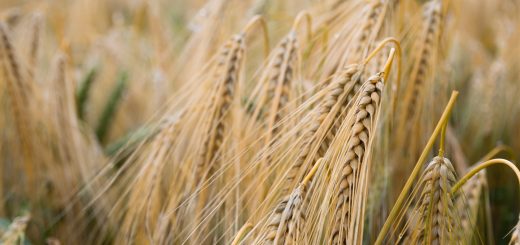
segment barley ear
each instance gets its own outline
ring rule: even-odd
[[[419,175],[423,165],[431,149],[443,126],[448,119],[450,115],[458,95],[458,91],[453,91],[450,99],[441,117],[420,156],[410,176],[407,180],[403,188],[389,214],[380,232],[377,237],[375,244],[379,245],[383,244],[385,238],[391,226],[396,219],[402,206],[406,199],[406,197],[411,189],[414,182],[418,175]]]

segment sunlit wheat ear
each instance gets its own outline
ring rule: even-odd
[[[454,204],[454,198],[451,194],[451,190],[456,181],[455,171],[450,161],[445,158],[437,156],[427,165],[419,181],[421,190],[418,202],[414,209],[414,214],[419,216],[415,227],[411,227],[413,231],[410,238],[412,243],[417,244],[452,244],[458,240],[457,232],[458,227],[456,221],[456,212]]]
[[[352,110],[354,110],[353,119],[350,125],[346,125],[345,129],[350,130],[348,140],[345,144],[346,149],[344,154],[338,159],[339,175],[334,177],[334,193],[336,202],[334,206],[332,232],[329,242],[331,244],[343,244],[351,242],[360,238],[357,233],[363,228],[360,222],[364,222],[357,214],[363,213],[360,209],[365,208],[356,204],[366,200],[364,187],[368,183],[363,183],[367,175],[370,142],[373,138],[381,101],[382,92],[384,87],[383,74],[380,74],[370,77],[361,88]]]
[[[329,77],[335,73],[341,71],[343,67],[355,62],[359,62],[371,47],[381,29],[383,23],[382,21],[385,15],[387,3],[383,3],[383,1],[376,0],[372,1],[358,1],[355,12],[350,14],[357,17],[350,18],[348,24],[342,26],[339,30],[341,33],[334,35],[346,41],[337,42],[332,44],[331,51],[327,58],[325,61],[324,73],[325,77]],[[351,5],[356,6],[356,4]]]
[[[352,101],[359,89],[361,82],[361,74],[362,68],[358,65],[350,65],[334,76],[333,80],[327,88],[325,97],[314,111],[312,111],[312,124],[304,133],[297,159],[292,165],[288,173],[285,178],[284,190],[284,194],[288,193],[305,175],[312,167],[314,163],[318,158],[323,157],[343,120]]]
[[[304,235],[301,231],[306,219],[306,207],[308,202],[309,186],[323,159],[319,159],[309,173],[297,187],[293,190],[291,194],[286,197],[278,204],[270,215],[266,225],[261,230],[258,238],[255,244],[298,244],[305,240]]]
[[[292,108],[286,108],[289,101],[299,97],[301,86],[299,79],[300,68],[299,65],[301,61],[297,28],[305,16],[307,16],[309,33],[311,24],[310,17],[306,12],[302,12],[296,18],[292,28],[272,52],[272,55],[262,73],[259,85],[262,89],[258,100],[255,104],[256,108],[253,114],[253,120],[264,119],[267,129],[265,140],[265,145],[271,146],[276,143],[276,138],[283,125],[278,125],[280,121],[285,115],[289,114]],[[265,154],[264,162],[268,163],[271,161],[270,154]]]
[[[228,110],[229,110],[237,89],[237,83],[239,78],[243,55],[245,47],[244,42],[244,35],[240,34],[236,35],[223,46],[218,56],[217,65],[215,76],[215,86],[207,107],[208,117],[204,126],[205,130],[203,145],[201,149],[196,171],[196,179],[203,182],[204,176],[209,176],[214,172],[216,163],[216,154],[219,150],[222,143],[225,130],[229,130],[225,117],[229,115]]]
[[[18,244],[22,244],[21,241],[24,236],[25,230],[30,219],[30,215],[26,215],[24,216],[18,217],[14,219],[14,220],[9,226],[6,232],[1,236],[0,240],[2,244],[7,244],[11,245]]]
[[[413,52],[413,57],[415,58],[408,81],[403,104],[406,108],[403,112],[401,122],[404,122],[414,116],[418,107],[417,102],[421,95],[424,88],[428,73],[432,68],[438,51],[442,25],[442,5],[441,0],[432,0],[423,5],[423,23],[421,36],[416,40]]]
[[[478,215],[479,208],[483,206],[482,201],[483,191],[487,191],[486,189],[487,183],[486,176],[486,172],[483,170],[466,182],[462,188],[462,192],[457,193],[455,201],[455,207],[459,215],[461,230],[462,237],[466,242],[470,243],[474,236],[478,236],[477,233],[477,227],[476,227]]]
[[[33,186],[34,174],[35,176],[34,170],[35,168],[33,160],[33,146],[31,128],[29,115],[32,115],[30,108],[30,98],[31,86],[25,78],[12,43],[11,38],[6,25],[0,22],[0,57],[2,65],[3,75],[7,85],[7,92],[9,96],[10,107],[12,111],[16,129],[22,149],[23,155],[23,167],[27,178],[26,182],[28,186]]]
[[[274,145],[280,130],[282,130],[279,123],[282,118],[289,113],[285,107],[291,98],[297,97],[297,91],[294,87],[295,72],[297,72],[298,48],[297,32],[292,31],[285,36],[277,47],[272,51],[275,53],[264,72],[265,83],[259,85],[265,87],[258,104],[256,104],[256,109],[253,114],[253,120],[257,120],[262,112],[266,110],[265,120],[266,126],[265,145],[270,146]],[[265,164],[270,164],[270,154],[265,154],[264,160]]]
[[[511,233],[511,239],[509,243],[509,245],[520,245],[520,216],[518,222]]]
[[[156,135],[143,155],[143,161],[145,161],[145,167],[138,172],[130,194],[128,202],[131,204],[126,211],[121,227],[122,233],[125,237],[118,238],[131,244],[133,240],[153,242],[152,234],[157,224],[159,213],[165,198],[161,192],[161,181],[163,181],[161,174],[165,166],[164,162],[167,158],[170,148],[174,141],[178,132],[178,123],[175,121],[170,123]]]
[[[374,41],[382,26],[382,21],[386,13],[387,3],[384,3],[381,1],[376,0],[371,3],[361,27],[355,44],[353,53],[351,56],[358,60],[363,58],[367,53],[369,48],[373,45]]]
[[[203,127],[204,133],[202,141],[202,145],[195,161],[195,175],[193,189],[198,192],[197,197],[192,200],[196,202],[195,209],[195,223],[203,225],[208,228],[212,219],[205,217],[211,210],[208,209],[209,200],[216,190],[213,186],[207,184],[209,180],[221,166],[221,157],[224,151],[222,145],[226,134],[228,135],[233,126],[232,123],[234,118],[233,101],[237,93],[245,47],[245,34],[239,34],[232,37],[223,47],[218,57],[216,71],[214,78],[215,86],[210,99],[212,103],[208,105],[206,110],[208,117]],[[203,232],[207,228],[199,228],[197,231],[201,239],[208,235]]]

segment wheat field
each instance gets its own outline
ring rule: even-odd
[[[0,244],[315,244],[520,244],[520,172],[517,165],[520,143],[520,0],[43,0],[1,0],[0,13]]]

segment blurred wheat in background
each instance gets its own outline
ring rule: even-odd
[[[1,0],[0,13],[0,244],[399,244],[520,244],[520,172],[515,164],[520,147],[520,0],[197,0]]]

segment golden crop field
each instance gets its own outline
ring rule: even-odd
[[[520,172],[517,165],[520,152],[520,0],[96,0],[0,0],[0,244],[277,244],[509,244],[520,245]]]

